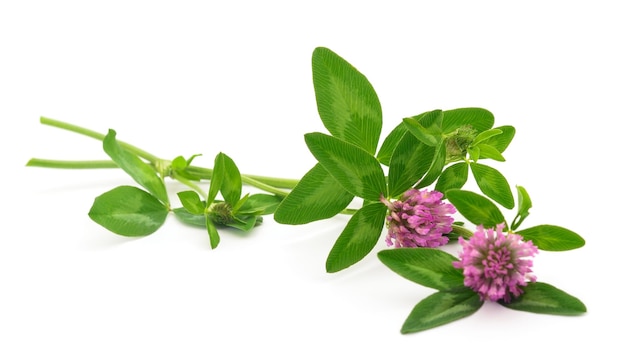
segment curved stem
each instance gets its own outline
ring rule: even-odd
[[[289,193],[283,189],[293,190],[300,180],[253,175],[242,174],[242,181],[246,184],[257,188],[284,197]],[[69,161],[33,158],[25,165],[53,168],[76,169],[117,168],[118,166],[111,160],[99,160]],[[45,125],[52,126],[103,141],[106,135],[92,130],[68,123],[44,117],[40,117],[40,122]],[[134,154],[146,160],[160,171],[162,169],[158,166],[171,163],[171,161],[159,158],[152,154],[131,144],[118,140],[117,141],[122,147]],[[186,170],[201,179],[210,180],[213,173],[213,169],[190,166]],[[190,187],[197,191],[201,190],[189,180],[178,176],[173,178]]]
[[[452,231],[457,234],[465,238],[470,238],[472,237],[474,233],[471,231],[461,226],[456,224],[452,224]]]
[[[64,122],[44,117],[40,117],[40,123],[46,125],[55,127],[80,134],[86,136],[102,141],[106,135],[92,130]],[[158,162],[159,158],[152,154],[135,146],[119,140],[117,141],[120,145],[138,156],[147,160],[154,164]]]
[[[189,180],[179,175],[174,175],[173,178],[174,179],[194,190],[201,196],[206,200],[207,194],[198,184],[196,184]]]
[[[283,197],[288,196],[289,192],[272,186],[261,182],[257,180],[245,175],[241,175],[242,181],[242,182],[246,184],[257,188]]]

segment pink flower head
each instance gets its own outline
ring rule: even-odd
[[[468,241],[459,236],[459,241],[463,248],[460,254],[460,261],[453,262],[454,268],[463,268],[464,284],[478,293],[482,300],[497,301],[501,299],[505,302],[510,302],[512,297],[517,297],[523,292],[520,286],[526,286],[528,278],[531,282],[536,281],[536,277],[531,275],[533,263],[531,258],[538,253],[537,247],[530,241],[523,241],[522,236],[511,233],[503,234],[504,224],[498,224],[495,230],[491,228],[486,231],[482,226],[478,226],[473,236]]]
[[[382,197],[381,200],[389,209],[387,220],[388,233],[386,240],[387,246],[404,247],[436,247],[446,244],[449,239],[445,234],[452,232],[453,218],[447,214],[452,214],[457,211],[452,204],[441,202],[443,194],[437,191],[410,189],[398,200],[391,202]]]

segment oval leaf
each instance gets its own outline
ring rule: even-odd
[[[147,164],[134,154],[121,147],[116,139],[116,132],[111,128],[103,140],[103,149],[116,164],[129,175],[139,184],[161,201],[166,204],[169,202],[167,192],[163,180],[157,174],[154,168]]]
[[[95,198],[95,200],[88,214],[91,219],[112,232],[120,235],[133,237],[138,236],[146,236],[158,230],[163,224],[169,212],[168,208],[155,197],[149,193],[141,189],[131,186],[119,186]]]
[[[419,332],[449,323],[471,315],[477,311],[483,304],[478,294],[467,288],[464,288],[457,291],[439,291],[429,296],[418,303],[411,312],[405,321],[401,329],[402,334]]]
[[[468,178],[468,164],[465,162],[460,162],[450,166],[443,171],[438,179],[436,184],[435,189],[443,193],[445,198],[447,189],[458,189],[464,186]]]
[[[488,158],[486,159],[490,159],[501,162],[507,161],[506,160],[500,151],[499,151],[494,147],[490,145],[485,144],[481,144],[477,146],[476,147],[480,149],[479,158],[483,159]]]
[[[420,119],[414,118],[404,118],[403,121],[406,127],[417,139],[430,146],[436,146],[442,138],[442,131],[441,129],[443,117],[443,112],[440,110],[435,110],[433,111],[427,112],[421,115]]]
[[[225,201],[232,206],[236,205],[241,197],[242,189],[242,179],[239,170],[233,160],[225,154],[220,152],[217,157],[215,168],[218,168],[218,162],[220,168],[223,169],[223,178],[220,189],[222,195]]]
[[[453,267],[452,262],[459,260],[448,253],[438,249],[428,248],[397,248],[395,249],[383,250],[378,253],[379,259],[388,267],[393,271],[405,278],[421,285],[439,290],[446,290],[462,286],[464,285],[464,277],[462,271]]]
[[[477,135],[473,141],[472,141],[471,145],[476,145],[481,143],[493,137],[502,133],[502,130],[495,128],[493,129],[486,130]]]
[[[585,241],[581,236],[574,232],[562,227],[551,225],[540,225],[514,232],[524,237],[524,240],[531,240],[539,249],[549,251],[565,251],[579,248],[585,245]]]
[[[271,214],[275,212],[282,199],[281,197],[275,195],[265,194],[253,194],[248,197],[243,204],[237,211],[238,214],[243,214],[264,215]]]
[[[451,189],[446,192],[447,199],[454,205],[458,212],[462,214],[465,218],[476,225],[482,225],[486,228],[494,227],[499,224],[505,222],[504,216],[495,204],[485,197],[474,192],[457,189]]]
[[[477,184],[479,188],[484,194],[508,209],[512,209],[515,204],[511,189],[507,180],[498,170],[486,165],[475,163],[470,163],[471,169]]]
[[[319,47],[313,51],[312,62],[313,80],[317,104],[318,112],[325,127],[333,136],[363,148],[371,154],[375,153],[382,128],[382,111],[378,97],[372,86],[365,76],[341,57],[327,48]]]
[[[310,133],[305,135],[305,140],[308,147],[311,152],[320,163],[346,190],[355,195],[367,200],[374,200],[378,201],[382,195],[386,195],[386,182],[384,174],[379,162],[370,154],[363,149],[338,138],[320,133]]]
[[[499,302],[502,305],[511,309],[543,314],[564,315],[579,315],[586,312],[586,306],[577,298],[549,284],[539,282],[535,282],[523,287],[524,293],[510,302],[509,303]]]
[[[404,136],[397,145],[390,160],[388,181],[389,187],[389,195],[393,197],[400,195],[410,188],[414,186],[427,171],[433,160],[435,148],[427,145],[416,139],[412,133],[405,133]]]
[[[174,214],[178,220],[185,224],[200,227],[206,228],[206,214],[193,214],[183,207],[173,209]]]
[[[365,206],[358,210],[351,218],[332,248],[326,260],[326,270],[330,273],[337,272],[346,268],[356,263],[364,258],[373,248],[378,241],[382,230],[386,215],[387,207],[381,203],[373,203]]]
[[[482,108],[457,108],[459,109],[445,110],[442,125],[443,133],[450,133],[462,126],[471,125],[476,131],[481,132],[492,128],[494,121],[494,115],[489,111]]]
[[[404,123],[400,123],[390,132],[384,140],[379,151],[378,150],[377,158],[381,164],[389,166],[391,158],[398,144],[403,138],[407,132],[408,132]]]
[[[274,213],[274,217],[275,221],[282,224],[295,225],[306,224],[311,222],[330,218],[336,215],[346,208],[355,197],[343,188],[326,170],[321,164],[316,164],[310,171],[305,174],[296,186],[283,200]]]
[[[420,180],[416,187],[421,188],[428,186],[432,183],[439,178],[445,165],[446,159],[446,148],[443,143],[439,143],[435,148],[434,156],[430,165],[428,171],[424,177]]]
[[[496,130],[500,130],[501,133],[492,137],[491,137],[484,141],[481,145],[488,145],[492,146],[501,153],[504,152],[511,142],[514,136],[516,131],[514,127],[506,125],[507,126],[500,126],[493,129]]]
[[[186,210],[193,214],[200,215],[204,215],[205,206],[204,202],[200,198],[200,196],[194,191],[188,190],[177,193],[179,199]]]

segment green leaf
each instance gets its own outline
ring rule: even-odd
[[[327,272],[332,273],[342,270],[356,263],[364,258],[374,247],[379,240],[387,212],[387,208],[384,204],[376,202],[366,205],[357,211],[351,218],[332,248],[326,260],[326,268]]]
[[[181,156],[178,156],[174,158],[171,163],[171,167],[174,169],[184,169],[188,166],[187,162],[185,158]]]
[[[475,147],[479,149],[479,158],[486,158],[491,159],[497,161],[504,162],[505,160],[504,156],[494,147],[490,145],[485,144],[481,144],[476,146]]]
[[[582,247],[585,245],[585,241],[581,236],[574,232],[562,227],[551,225],[540,225],[514,232],[522,236],[527,241],[531,240],[539,249],[549,251],[563,251],[570,250]]]
[[[490,111],[480,108],[457,108],[459,109],[445,110],[442,125],[443,133],[446,134],[452,132],[462,126],[467,125],[471,125],[476,131],[481,132],[492,128],[494,121],[494,116]]]
[[[187,159],[182,156],[178,156],[172,160],[170,167],[171,169],[171,177],[175,179],[179,179],[181,177],[188,180],[199,181],[202,179],[199,176],[193,173],[189,172],[188,168],[195,157],[202,155],[200,154],[196,154]]]
[[[513,222],[511,227],[513,230],[517,230],[521,224],[525,219],[525,218],[529,216],[529,211],[532,206],[532,203],[529,195],[525,188],[521,186],[516,186],[518,193],[518,212]]]
[[[583,314],[587,311],[586,306],[577,298],[547,283],[535,282],[523,287],[524,293],[519,296],[508,303],[502,302],[498,302],[504,306],[516,310],[545,314],[562,315],[570,316]]]
[[[473,162],[477,162],[480,158],[480,148],[476,146],[469,146],[467,150],[468,153],[470,158]]]
[[[432,162],[434,154],[435,148],[427,145],[418,140],[410,133],[405,133],[403,138],[399,141],[390,160],[388,181],[389,189],[389,195],[394,197],[399,195],[415,185],[427,171]]]
[[[471,315],[477,311],[483,304],[478,294],[467,288],[463,288],[458,291],[439,291],[429,296],[418,303],[411,312],[401,328],[401,333],[405,334],[419,332],[449,323]]]
[[[355,195],[367,200],[379,200],[380,196],[386,195],[386,180],[382,169],[375,157],[359,147],[334,137],[320,133],[310,133],[305,135],[305,140],[308,147],[311,152],[320,163],[346,190]]]
[[[484,194],[508,209],[512,209],[515,204],[511,189],[505,177],[497,170],[486,165],[475,163],[471,163],[470,166],[476,182],[480,189]]]
[[[417,185],[417,188],[422,188],[428,186],[440,177],[441,174],[446,162],[446,148],[443,143],[439,143],[435,150],[434,156],[430,165],[428,171],[425,176],[421,179]]]
[[[220,152],[216,158],[214,172],[217,168],[223,175],[223,177],[220,188],[221,193],[224,198],[225,202],[232,206],[233,206],[238,202],[241,197],[242,189],[242,179],[239,170],[232,159],[225,154]]]
[[[200,215],[204,214],[205,206],[200,197],[195,191],[187,190],[189,191],[184,191],[177,193],[178,196],[184,208],[193,214]]]
[[[139,184],[161,201],[167,205],[169,202],[168,195],[163,181],[152,167],[147,164],[134,154],[121,147],[116,139],[116,132],[111,128],[103,140],[103,149],[116,164],[129,175]]]
[[[441,131],[443,116],[443,112],[440,110],[434,110],[423,114],[418,118],[404,118],[403,121],[406,127],[417,139],[430,146],[436,146],[442,140],[442,129]]]
[[[283,198],[275,195],[265,194],[253,194],[248,197],[245,202],[237,211],[238,214],[266,215],[274,213],[281,202]]]
[[[95,200],[88,214],[91,219],[112,232],[120,235],[132,237],[149,235],[159,229],[163,224],[169,212],[168,207],[152,195],[141,189],[131,186],[119,186],[95,198]]]
[[[435,189],[443,193],[445,198],[447,189],[458,189],[464,186],[468,178],[468,164],[465,162],[460,162],[450,166],[443,171],[438,179],[436,184]]]
[[[211,177],[208,194],[206,200],[206,204],[207,208],[212,204],[220,190],[224,181],[226,172],[223,160],[223,153],[218,153],[214,160],[214,166],[213,171]]]
[[[395,249],[382,250],[378,254],[379,259],[388,267],[393,271],[405,278],[421,285],[439,290],[447,290],[459,287],[464,285],[464,277],[461,270],[453,267],[452,263],[459,260],[450,254],[441,250],[432,248],[399,248]]]
[[[220,241],[220,236],[215,225],[211,219],[206,217],[205,221],[206,225],[206,229],[209,236],[211,248],[213,249],[217,248],[218,245]]]
[[[390,132],[384,140],[378,153],[377,158],[381,164],[389,166],[391,158],[398,144],[405,136],[408,132],[404,123],[400,123]]]
[[[460,214],[464,216],[467,220],[476,225],[482,225],[486,228],[491,228],[501,223],[505,223],[505,218],[501,212],[495,204],[485,197],[474,192],[457,189],[449,189],[446,193],[447,198],[455,207]]]
[[[515,128],[512,126],[500,126],[493,129],[502,131],[501,133],[490,138],[486,140],[481,144],[482,146],[487,145],[492,146],[501,153],[504,152],[509,145],[513,138],[515,134]]]
[[[257,216],[251,215],[246,216],[238,216],[238,218],[233,221],[226,224],[227,226],[238,229],[244,231],[249,231],[261,222],[257,219]],[[262,221],[263,218],[259,217]]]
[[[205,214],[193,214],[183,207],[173,209],[174,214],[178,220],[185,224],[200,227],[206,228],[206,218]]]
[[[282,224],[295,225],[306,224],[311,222],[330,218],[336,215],[345,209],[350,203],[353,200],[354,196],[343,188],[326,170],[319,162],[310,171],[305,174],[293,190],[282,201],[274,213],[274,217],[275,221]]]
[[[318,112],[325,127],[333,136],[358,146],[372,154],[376,151],[382,127],[382,111],[378,97],[371,84],[364,75],[342,58],[328,48],[318,47],[313,51],[312,62],[313,80],[317,104]]]
[[[495,129],[492,129],[486,130],[477,135],[472,142],[471,145],[477,145],[493,137],[502,133],[502,130],[494,128]]]

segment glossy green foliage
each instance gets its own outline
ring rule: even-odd
[[[501,302],[502,305],[511,309],[536,313],[559,315],[580,315],[587,311],[586,306],[577,298],[547,283],[536,282],[530,283],[523,288],[524,293],[508,303]]]
[[[487,198],[477,193],[469,191],[457,189],[451,189],[446,192],[446,195],[450,202],[454,205],[458,212],[462,214],[466,219],[476,225],[482,225],[486,228],[494,227],[501,223],[505,223],[505,219],[504,216],[497,206]]]
[[[411,312],[405,321],[401,329],[403,334],[420,332],[458,320],[471,315],[480,309],[483,303],[475,292],[466,288],[461,288],[454,291],[439,291],[427,297],[419,302]]]
[[[363,149],[357,146],[341,140],[335,137],[319,133],[310,133],[305,135],[305,140],[309,149],[318,161],[339,184],[345,189],[352,194],[367,200],[379,200],[381,196],[387,196],[385,177],[382,168],[374,156],[368,153]]]
[[[345,209],[353,199],[354,195],[343,188],[339,182],[329,174],[327,170],[318,162],[310,171],[305,174],[296,186],[279,205],[274,214],[274,219],[279,223],[293,225],[306,224],[311,222],[330,218],[336,215]]]
[[[119,235],[136,237],[137,236],[145,236],[151,234],[160,228],[164,223],[169,212],[168,207],[149,193],[141,189],[131,186],[119,186],[95,198],[95,200],[88,214],[92,220],[109,230]]]
[[[585,240],[578,234],[568,229],[557,226],[544,224],[535,226],[522,230],[515,231],[516,233],[522,235],[526,241],[531,240],[539,249],[549,251],[565,251],[579,248],[585,245]]]
[[[362,260],[373,248],[378,241],[380,237],[384,222],[387,209],[382,203],[373,203],[365,206],[357,211],[351,218],[335,243],[328,256],[326,262],[326,268],[327,272],[337,272],[346,268]]]
[[[378,97],[372,86],[365,76],[345,60],[328,48],[319,47],[314,50],[312,57],[312,63],[313,81],[319,115],[325,127],[333,136],[358,146],[372,154],[376,151],[382,127],[382,111]]]
[[[446,290],[458,287],[463,285],[463,276],[462,271],[453,267],[452,262],[458,260],[454,256],[441,250],[432,248],[400,248],[396,249],[383,250],[378,253],[379,259],[388,267],[393,271],[405,278],[424,286],[439,290]]]
[[[168,195],[162,178],[158,176],[154,168],[151,167],[134,154],[123,148],[119,144],[116,139],[116,132],[110,129],[103,141],[103,149],[116,164],[128,174],[140,185],[161,201],[167,205],[169,201]]]

